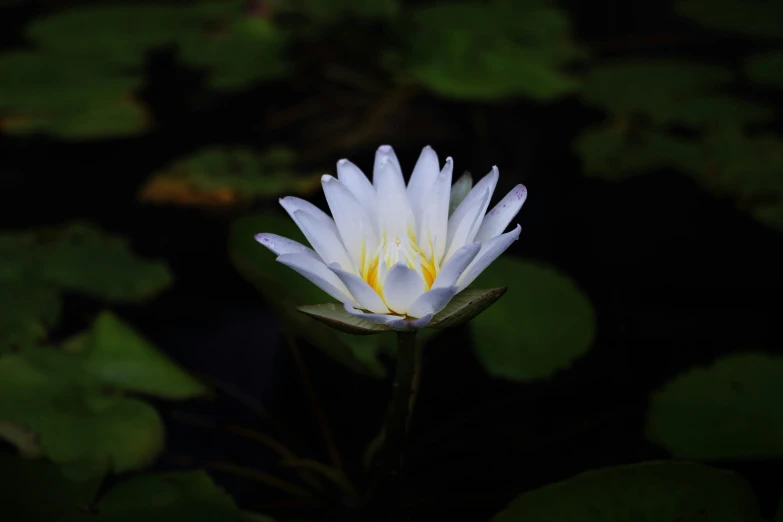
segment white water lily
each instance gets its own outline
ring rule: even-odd
[[[432,147],[424,147],[406,186],[398,159],[390,146],[384,144],[376,152],[372,183],[356,165],[343,158],[337,164],[337,178],[324,174],[322,184],[332,217],[301,198],[285,197],[279,201],[304,234],[313,249],[292,240],[270,233],[257,234],[256,240],[276,254],[278,261],[294,269],[344,305],[346,311],[354,316],[398,330],[408,330],[423,327],[518,238],[521,230],[519,225],[509,232],[503,233],[526,200],[527,191],[523,185],[516,185],[491,211],[487,211],[500,174],[496,166],[474,186],[449,216],[449,208],[452,186],[453,161],[449,157],[442,168]]]

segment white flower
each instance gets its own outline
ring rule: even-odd
[[[423,149],[406,187],[398,159],[390,146],[384,144],[376,153],[372,184],[357,166],[344,158],[337,163],[337,178],[327,175],[322,176],[322,184],[332,217],[300,198],[286,197],[279,201],[305,235],[312,249],[289,239],[270,233],[257,234],[256,240],[279,256],[278,261],[294,269],[344,305],[346,311],[358,317],[396,329],[422,328],[520,236],[520,226],[503,233],[526,199],[527,191],[523,185],[517,185],[491,210],[486,213],[499,177],[497,166],[476,184],[449,217],[449,208],[452,183],[453,161],[448,157],[442,169],[435,151],[428,146]]]

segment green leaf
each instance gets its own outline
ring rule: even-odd
[[[326,25],[345,20],[354,21],[359,19],[368,20],[383,20],[393,18],[399,11],[399,0],[377,0],[373,2],[368,2],[361,0],[333,0],[327,3],[317,0],[289,0],[275,5],[280,15],[296,15],[305,18],[308,25],[317,27],[321,25]]]
[[[613,124],[590,128],[582,132],[574,142],[574,148],[582,159],[586,174],[613,180],[619,180],[646,173],[652,170],[670,167],[690,172],[700,172],[705,169],[708,161],[701,143],[691,139],[672,136],[664,132],[635,130],[631,130],[621,120]]]
[[[751,56],[746,60],[745,67],[745,72],[751,81],[761,85],[779,88],[783,88],[783,51],[772,51]]]
[[[749,484],[737,474],[692,463],[664,462],[650,462],[639,464],[607,468],[578,475],[565,481],[519,495],[504,511],[492,518],[492,522],[534,521],[539,522],[625,522],[632,521],[667,522],[709,521],[714,522],[762,522],[755,496]]]
[[[0,277],[0,353],[13,348],[22,348],[33,345],[45,339],[48,330],[56,324],[59,319],[61,310],[60,296],[56,290],[50,287],[19,282],[3,281]]]
[[[257,17],[251,18],[239,18],[233,21],[228,28],[217,34],[209,36],[197,33],[188,33],[180,42],[180,57],[186,64],[207,70],[209,85],[217,90],[233,90],[245,88],[257,83],[284,77],[289,69],[284,54],[286,43],[284,36],[268,19]]]
[[[260,81],[281,77],[288,70],[282,56],[286,41],[267,19],[246,17],[241,1],[192,2],[187,5],[107,5],[66,9],[47,16],[37,18],[27,27],[26,34],[35,49],[0,55],[0,126],[5,132],[23,134],[42,132],[66,139],[90,139],[133,135],[147,130],[151,125],[146,110],[133,96],[143,86],[145,67],[150,52],[163,49],[178,49],[185,64],[205,71],[207,84],[218,89],[236,89]]]
[[[303,305],[298,307],[298,310],[308,316],[339,330],[347,333],[365,335],[392,331],[389,327],[362,319],[347,312],[341,304],[329,303],[316,305]]]
[[[35,433],[43,454],[59,463],[84,463],[98,473],[109,468],[117,472],[140,468],[150,463],[163,446],[163,424],[156,411],[151,407],[139,401],[102,392],[98,381],[81,367],[81,357],[50,348],[28,349],[21,354],[0,357],[0,422],[18,425]]]
[[[204,471],[190,471],[188,472],[173,472],[133,477],[121,482],[111,489],[98,503],[98,509],[101,516],[112,522],[135,522],[140,520],[161,521],[186,520],[190,522],[239,521],[240,514],[231,497],[218,487]]]
[[[485,311],[470,323],[477,357],[492,376],[521,381],[548,378],[556,372],[567,367],[591,347],[595,333],[595,317],[590,301],[584,293],[571,279],[552,268],[506,255],[493,263],[477,280],[475,285],[481,287],[508,286],[508,291],[500,304]]]
[[[582,96],[586,103],[604,108],[621,118],[643,115],[655,124],[664,125],[679,123],[696,129],[723,126],[736,126],[765,121],[774,118],[774,112],[764,106],[716,92],[716,89],[730,84],[735,79],[731,71],[720,67],[694,62],[671,60],[648,60],[644,61],[624,60],[592,68],[586,76]]]
[[[3,480],[3,486],[0,490],[0,511],[4,520],[33,522],[82,520],[86,515],[83,511],[92,501],[97,491],[100,481],[100,476],[82,480],[75,480],[67,478],[56,465],[41,459],[28,459],[0,453],[0,475],[11,480]]]
[[[96,320],[86,340],[85,369],[105,383],[123,390],[144,393],[170,399],[183,399],[206,395],[208,391],[205,386],[181,368],[173,361],[130,327],[111,313],[104,312]]]
[[[276,256],[253,239],[256,234],[264,232],[273,233],[307,244],[306,240],[290,218],[270,213],[250,216],[238,220],[233,226],[229,241],[229,248],[235,267],[250,283],[254,285],[285,320],[292,330],[336,360],[357,373],[381,379],[386,373],[378,358],[379,354],[394,344],[392,334],[358,336],[339,332],[299,312],[296,306],[331,301],[331,297],[295,271],[275,261]]]
[[[439,329],[454,327],[466,323],[484,311],[505,294],[507,288],[503,287],[486,290],[482,289],[468,289],[461,292],[455,296],[443,310],[434,316],[428,327]]]
[[[707,27],[736,34],[758,37],[783,38],[783,6],[779,2],[762,0],[686,0],[679,3],[677,10],[679,14]]]
[[[653,442],[665,448],[677,457],[703,461],[783,458],[783,411],[780,406],[780,399],[783,395],[783,357],[750,353],[724,356],[708,367],[694,369],[669,381],[664,387],[651,396],[646,429],[647,437]]]
[[[171,276],[167,266],[162,262],[144,260],[132,253],[124,241],[115,236],[108,235],[91,225],[83,223],[74,223],[49,232],[45,231],[40,234],[38,243],[33,247],[36,259],[35,276],[64,290],[78,292],[109,301],[131,301],[149,298],[170,284]]]
[[[527,3],[504,0],[497,0],[490,2],[467,2],[425,5],[414,9],[410,23],[404,25],[404,37],[410,47],[405,61],[411,75],[419,82],[441,96],[469,100],[492,100],[515,96],[524,96],[542,100],[552,100],[574,90],[578,85],[577,81],[565,72],[565,65],[584,54],[570,39],[568,19],[564,12],[542,1]]]
[[[269,199],[294,194],[309,194],[320,186],[320,175],[303,177],[297,174],[294,168],[295,155],[287,148],[270,148],[260,153],[250,149],[240,148],[221,148],[211,147],[176,161],[164,170],[153,175],[142,190],[142,200],[164,203],[189,203],[190,194],[194,191],[217,194],[224,193],[229,200]]]

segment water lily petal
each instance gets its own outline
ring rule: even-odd
[[[457,250],[446,262],[441,269],[432,285],[431,290],[444,287],[450,287],[456,284],[460,277],[479,252],[481,247],[481,243],[475,242],[464,246]]]
[[[415,165],[408,184],[406,191],[417,224],[421,223],[422,217],[422,209],[427,198],[440,172],[440,167],[438,157],[436,153],[430,146],[423,147],[423,149]]]
[[[379,166],[382,161],[390,161],[400,175],[400,179],[402,179],[402,171],[400,163],[392,147],[388,145],[382,145],[376,151],[373,174],[373,183],[377,190],[377,184],[375,183],[375,179]],[[404,186],[404,180],[402,182]]]
[[[425,283],[421,276],[414,270],[410,269],[405,263],[397,263],[389,269],[383,287],[384,299],[389,309],[398,314],[403,315],[407,313],[409,307],[425,290]]]
[[[451,190],[451,184],[453,172],[453,159],[448,157],[443,168],[438,175],[426,199],[426,203],[422,208],[422,219],[417,231],[417,243],[426,259],[433,257],[440,261],[444,255],[447,240],[449,213],[449,201]]]
[[[417,319],[413,320],[408,319],[395,315],[373,314],[365,313],[346,304],[344,307],[347,312],[362,319],[378,324],[383,324],[389,326],[392,330],[407,331],[415,330],[427,326],[432,320],[433,314],[428,314]]]
[[[449,258],[456,250],[465,244],[473,241],[486,211],[498,180],[499,174],[497,167],[493,167],[491,172],[482,178],[471,190],[449,219],[448,226],[448,238],[444,260]]]
[[[317,219],[324,221],[333,231],[336,236],[338,234],[336,225],[331,217],[326,213],[311,203],[298,197],[289,196],[280,199],[279,201],[281,205],[292,218],[296,222],[294,215],[295,211],[302,211],[313,216]]]
[[[277,261],[293,269],[305,277],[334,298],[345,304],[357,305],[356,301],[351,296],[346,287],[334,273],[328,269],[324,263],[313,258],[306,254],[285,254],[278,257]]]
[[[482,244],[481,249],[467,269],[463,273],[457,283],[460,289],[464,289],[471,283],[496,259],[515,241],[518,239],[521,232],[521,228],[518,224],[512,231],[497,236]]]
[[[428,315],[434,315],[444,309],[458,291],[457,286],[451,286],[434,289],[426,292],[416,299],[409,308],[407,315],[415,318],[419,318]]]
[[[389,310],[377,292],[366,282],[361,278],[353,274],[340,269],[338,265],[333,264],[328,267],[345,285],[352,296],[359,304],[362,309],[371,311],[376,314],[388,314]]]
[[[376,193],[375,189],[370,181],[361,169],[347,159],[342,159],[337,162],[337,175],[338,179],[344,186],[348,188],[365,209],[373,221],[376,232],[378,228],[376,202]]]
[[[356,266],[359,267],[362,262],[366,252],[374,252],[377,247],[377,237],[370,217],[365,209],[351,192],[337,179],[329,175],[323,175],[322,184],[326,198],[339,232],[342,242]]]
[[[382,235],[385,233],[387,241],[394,242],[396,238],[407,237],[413,230],[413,214],[407,197],[405,184],[394,151],[388,146],[383,146],[378,149],[376,156],[376,164],[373,179],[377,194],[377,205],[380,228]]]
[[[402,318],[397,315],[386,314],[366,313],[347,304],[345,304],[345,309],[348,313],[366,320],[378,324],[390,324]]]
[[[318,218],[302,210],[298,210],[293,213],[293,218],[306,237],[313,248],[325,263],[338,263],[343,269],[353,271],[355,270],[354,264],[349,257],[341,240],[338,231],[330,217],[328,221]]]
[[[449,220],[448,231],[451,236],[451,239],[447,247],[443,260],[445,264],[454,254],[457,250],[472,240],[479,228],[483,217],[483,212],[488,205],[489,200],[491,196],[490,190],[486,188],[481,199],[472,199],[469,204],[456,222]]]
[[[310,256],[317,260],[321,260],[315,251],[310,248],[295,241],[276,234],[268,233],[261,233],[254,236],[255,240],[266,247],[277,255],[290,254],[305,254]]]
[[[511,221],[517,214],[525,202],[527,195],[527,191],[524,185],[520,184],[512,189],[495,207],[486,214],[478,231],[475,238],[476,241],[484,242],[503,233],[506,228]]]

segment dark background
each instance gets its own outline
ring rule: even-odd
[[[380,123],[377,137],[348,150],[312,155],[302,163],[309,170],[331,172],[335,161],[344,155],[362,167],[370,167],[375,148],[386,140],[394,146],[405,171],[410,172],[422,145],[431,144],[442,158],[453,155],[458,172],[469,170],[478,176],[495,164],[500,168],[499,194],[522,182],[530,195],[517,219],[524,231],[509,253],[551,264],[570,275],[589,295],[597,315],[597,336],[591,352],[548,381],[520,384],[489,378],[473,355],[463,329],[447,332],[425,354],[424,378],[413,422],[407,492],[424,513],[449,508],[468,510],[480,521],[497,512],[520,491],[564,479],[587,469],[661,458],[667,454],[646,441],[643,432],[647,395],[679,372],[737,350],[780,351],[781,233],[755,221],[726,198],[716,197],[690,178],[673,170],[654,171],[618,184],[586,176],[570,144],[582,128],[601,119],[601,113],[570,97],[547,104],[515,97],[498,102],[462,103],[419,91],[407,101],[408,109]],[[214,143],[256,146],[279,141],[304,151],[311,149],[308,121],[280,130],[265,127],[266,114],[319,93],[324,101],[323,119],[334,118],[347,101],[321,90],[318,69],[303,67],[291,81],[277,81],[234,95],[216,95],[204,88],[199,73],[179,67],[164,50],[149,57],[146,83],[140,95],[156,117],[153,131],[137,137],[66,143],[44,135],[16,136],[0,134],[0,212],[4,229],[18,229],[85,218],[126,237],[140,255],[167,260],[176,278],[173,287],[145,306],[116,306],[117,312],[188,368],[232,384],[290,426],[312,457],[325,459],[328,455],[294,360],[286,348],[280,323],[263,299],[232,267],[225,245],[230,227],[248,208],[209,209],[141,204],[136,194],[151,172],[184,155]],[[687,26],[673,12],[673,2],[562,1],[574,27],[574,39],[591,47],[598,57],[649,55],[698,58],[731,65],[756,42]],[[348,471],[360,471],[362,450],[380,425],[390,391],[389,382],[358,376],[302,341],[301,354]],[[212,404],[162,405],[169,432],[168,447],[158,467],[177,466],[178,458],[239,460],[272,469],[275,459],[254,446],[182,421],[181,411],[233,421],[256,422],[248,407],[226,395]],[[307,505],[290,505],[254,483],[216,473],[215,477],[246,507],[256,507],[281,518],[313,512]],[[766,515],[773,513],[783,481],[779,462],[721,464],[741,472],[754,486]],[[21,2],[0,6],[0,43],[18,46],[26,22],[63,5],[59,2]],[[373,67],[373,39],[358,47],[337,38],[308,43],[301,52],[318,62],[318,49],[360,69]],[[75,331],[102,306],[84,297],[68,296],[59,335]],[[406,129],[422,126],[418,110],[449,130],[431,139]],[[384,38],[383,32],[358,27],[355,38]],[[275,208],[274,201],[256,206]]]

